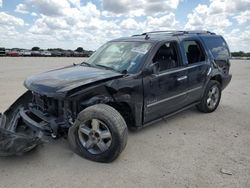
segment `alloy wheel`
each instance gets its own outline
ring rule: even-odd
[[[112,140],[112,136],[110,131],[108,127],[105,123],[100,120],[96,119],[92,119],[90,120],[85,122],[79,126],[78,133],[79,138],[82,145],[86,150],[92,154],[100,154],[108,150],[111,144]]]
[[[216,106],[219,100],[219,95],[220,95],[218,86],[216,85],[212,86],[209,90],[207,100],[207,105],[210,110],[214,109]]]

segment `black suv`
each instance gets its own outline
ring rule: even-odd
[[[66,134],[74,151],[82,156],[95,161],[104,162],[112,162],[125,148],[127,140],[127,128],[138,129],[148,125],[164,117],[169,116],[186,109],[195,106],[202,112],[210,113],[216,109],[220,101],[222,90],[227,86],[231,79],[229,72],[230,62],[230,54],[228,46],[223,37],[207,31],[198,32],[194,31],[159,31],[145,33],[126,38],[116,39],[105,44],[101,47],[85,62],[33,76],[27,79],[24,84],[28,91],[22,96],[2,115],[1,133],[7,140],[10,134],[12,141],[12,146],[2,144],[1,152],[6,155],[29,151],[39,143],[38,139],[48,136],[56,138]],[[21,143],[16,141],[17,138],[25,140]],[[28,135],[25,139],[23,134]]]

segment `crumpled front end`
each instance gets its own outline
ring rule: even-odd
[[[22,95],[19,99],[17,99],[15,103],[11,105],[9,109],[7,110],[2,114],[0,114],[0,156],[20,155],[31,150],[42,143],[41,136],[40,138],[38,132],[35,133],[32,129],[22,122],[22,119],[20,115],[20,109],[21,109],[27,106],[32,97],[32,95],[30,91],[28,91]]]
[[[20,155],[31,150],[40,144],[44,141],[48,140],[48,137],[57,138],[64,135],[72,124],[71,112],[71,108],[76,107],[75,103],[71,103],[69,100],[58,99],[44,95],[33,92],[29,90],[25,93],[12,104],[0,117],[0,156]]]
[[[4,156],[2,157],[16,155],[21,155],[35,148],[37,145],[42,144],[42,142],[40,138],[21,134],[12,132],[8,130],[1,128],[0,129],[0,156]]]

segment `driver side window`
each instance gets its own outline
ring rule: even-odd
[[[162,72],[169,69],[175,68],[179,66],[176,44],[175,42],[167,42],[159,48],[156,54],[153,59],[153,63],[155,64],[157,68],[157,72]]]

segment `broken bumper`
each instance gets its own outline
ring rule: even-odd
[[[29,151],[33,149],[37,146],[41,144],[42,144],[42,142],[40,138],[36,137],[32,137],[16,133],[10,131],[2,128],[0,128],[0,156],[6,157],[4,156],[20,155]]]
[[[230,82],[232,78],[232,75],[230,74],[222,78],[222,89],[225,89],[228,85]]]
[[[25,107],[30,98],[30,92],[27,92],[19,98],[15,103],[11,105],[9,109],[4,112],[4,115],[0,114],[0,156],[20,155],[31,150],[42,143],[42,141],[39,133],[38,131],[35,135],[33,130],[32,132],[31,130],[32,134],[24,131],[17,130],[17,126],[21,123],[22,123],[24,129],[29,129],[29,127],[24,124],[23,123],[24,118],[22,108],[24,105]]]
[[[6,121],[4,120],[2,115],[0,115],[0,156],[7,156],[16,155],[20,155],[31,150],[42,143],[41,139],[39,137],[26,135],[20,133],[16,133],[10,130],[3,128],[7,125],[3,124]]]

